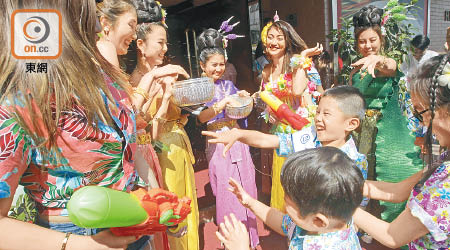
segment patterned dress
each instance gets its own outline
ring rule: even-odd
[[[409,244],[409,249],[417,250],[434,249],[449,249],[450,245],[450,180],[449,176],[450,170],[450,161],[446,161],[435,171],[420,190],[413,190],[407,203],[408,208],[411,210],[412,215],[418,218],[423,223],[430,233],[410,243]]]
[[[136,150],[135,117],[126,93],[108,79],[108,86],[115,100],[109,100],[103,93],[104,103],[113,119],[114,125],[113,127],[107,125],[98,120],[96,129],[88,123],[84,108],[74,104],[71,109],[62,111],[59,123],[56,144],[61,157],[56,157],[55,149],[49,152],[50,157],[45,164],[41,155],[35,148],[36,144],[30,136],[18,123],[14,115],[20,116],[29,121],[30,113],[38,110],[29,111],[25,106],[16,106],[19,113],[15,113],[14,108],[8,102],[0,106],[0,198],[12,197],[19,183],[25,187],[25,191],[36,203],[39,213],[46,215],[52,215],[67,216],[66,204],[75,190],[87,185],[96,185],[124,191],[131,191],[140,179],[134,167],[133,154]],[[44,137],[56,135],[44,135]]]
[[[243,186],[243,187],[253,198],[257,198],[257,190],[255,180],[255,168],[253,163],[248,145],[236,141],[224,158],[222,153],[224,148],[224,144],[211,144],[207,143],[206,154],[209,164],[209,174],[211,187],[216,199],[216,219],[218,225],[224,221],[224,215],[229,216],[230,212],[236,215],[237,219],[244,223],[249,231],[251,241],[251,245],[254,249],[259,243],[259,239],[257,229],[256,217],[254,213],[242,206],[236,197],[228,190],[229,184],[228,182],[230,177],[234,179]],[[232,81],[224,80],[217,80],[215,83],[215,95],[212,101],[205,105],[211,107],[217,102],[229,95],[236,94],[238,90],[235,86]],[[216,132],[226,131],[237,125],[235,120],[229,119],[226,115],[224,110],[207,123],[208,130]],[[241,128],[246,128],[246,119],[237,120],[237,122]]]
[[[284,75],[280,75],[276,82],[272,80],[267,83],[263,82],[262,85],[262,90],[267,90],[271,92],[298,114],[312,121],[315,113],[316,105],[305,106],[305,103],[302,104],[301,98],[297,97],[292,94],[292,86],[293,82],[292,77],[292,73],[285,73]],[[284,192],[280,179],[282,166],[287,157],[281,156],[274,149],[272,167],[272,182],[270,206],[281,211],[285,211]],[[297,131],[289,125],[278,121],[272,125],[271,133],[277,135],[283,134],[288,135],[292,134]],[[316,70],[314,68],[306,73],[310,80],[308,85],[314,84],[317,85],[321,85],[320,79]],[[304,127],[307,128],[311,123]]]
[[[307,235],[308,232],[296,225],[288,215],[284,215],[282,222],[282,230],[288,237],[290,241],[289,246],[289,250],[357,250],[361,250],[361,248],[353,222],[345,229],[333,232],[326,233],[317,235]]]

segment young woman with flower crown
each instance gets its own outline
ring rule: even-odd
[[[261,90],[266,90],[272,93],[279,98],[291,108],[304,117],[311,119],[315,111],[315,99],[318,95],[316,89],[320,82],[320,78],[312,77],[316,71],[313,72],[311,57],[322,53],[322,46],[318,45],[313,48],[309,48],[289,23],[278,19],[278,15],[275,15],[274,21],[267,24],[262,31],[261,38],[270,62],[264,69],[262,73],[262,77]],[[273,157],[272,172],[271,206],[284,212],[284,192],[280,180],[281,168],[286,158],[280,155],[276,150]],[[290,134],[296,131],[289,125],[277,120],[271,111],[267,108],[266,117],[273,125],[271,132],[281,136]]]
[[[224,217],[232,213],[241,221],[244,223],[250,235],[251,248],[255,248],[259,243],[256,216],[249,210],[241,205],[231,192],[228,191],[228,180],[232,178],[238,181],[251,196],[257,198],[257,189],[255,181],[255,169],[249,149],[248,145],[241,143],[237,143],[232,146],[227,154],[223,156],[224,145],[207,143],[206,154],[208,161],[209,177],[212,190],[216,198],[216,219],[217,225],[224,223]],[[231,80],[221,80],[226,68],[226,47],[229,39],[233,39],[239,36],[230,33],[234,25],[229,24],[230,19],[222,23],[221,29],[217,30],[213,29],[208,29],[201,33],[197,40],[201,68],[206,76],[214,80],[215,90],[214,98],[210,102],[206,103],[207,108],[200,113],[197,120],[202,123],[207,123],[207,129],[210,131],[219,132],[228,131],[235,127],[246,127],[246,119],[235,120],[228,117],[225,113],[224,109],[232,100],[229,96],[235,94],[241,96],[249,96],[248,92],[244,90],[238,90]]]

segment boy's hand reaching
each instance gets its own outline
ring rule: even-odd
[[[236,219],[233,213],[230,214],[231,222],[227,216],[224,216],[225,223],[221,223],[220,226],[221,232],[216,232],[217,238],[225,245],[226,249],[235,250],[249,250],[249,237],[248,232],[244,224]]]
[[[229,180],[230,187],[227,189],[230,191],[234,194],[239,201],[244,207],[249,208],[251,200],[253,199],[243,188],[237,181],[230,177]]]
[[[226,154],[236,141],[238,141],[240,136],[240,130],[235,128],[232,129],[227,131],[226,131],[218,133],[210,131],[202,131],[202,135],[208,136],[214,138],[207,141],[210,143],[216,144],[219,143],[223,143],[225,146],[223,152],[223,154],[224,158]]]

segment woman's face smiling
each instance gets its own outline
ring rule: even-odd
[[[267,44],[266,42],[267,47],[266,49],[270,57],[280,57],[285,54],[286,46],[286,42],[285,37],[282,32],[282,31],[277,28],[272,26],[268,31],[267,38]]]
[[[358,49],[360,53],[361,53],[363,57],[366,57],[370,55],[377,55],[379,52],[381,48],[381,40],[377,32],[371,28],[370,28],[361,32],[358,38]]]
[[[201,67],[207,76],[211,78],[215,81],[217,81],[223,74],[225,70],[225,59],[223,55],[221,54],[213,54],[208,57],[208,58],[205,64],[201,63]]]
[[[145,42],[138,39],[137,43],[138,47],[144,55],[145,59],[152,67],[163,64],[164,57],[168,49],[167,44],[167,34],[165,28],[159,25],[151,25],[151,31],[146,36]]]
[[[132,41],[136,39],[136,35],[137,17],[135,11],[129,11],[118,17],[115,24],[108,34],[107,36],[109,40],[113,43],[116,49],[117,55],[123,55],[127,54],[129,45]]]

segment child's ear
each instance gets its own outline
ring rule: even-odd
[[[204,63],[200,61],[200,66],[203,71],[204,72],[205,72],[205,68],[206,68]]]
[[[320,213],[318,213],[314,215],[313,220],[313,225],[319,229],[323,229],[328,227],[330,224],[330,222],[328,218],[324,215]]]
[[[347,120],[346,126],[346,130],[347,132],[351,132],[355,130],[360,126],[360,122],[359,118],[351,118]]]
[[[143,51],[145,51],[145,44],[143,40],[141,39],[136,39],[136,44],[138,49],[139,49],[142,54],[143,54]]]

